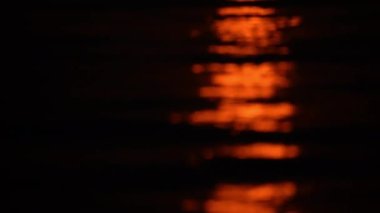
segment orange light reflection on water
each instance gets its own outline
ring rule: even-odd
[[[239,7],[224,7],[219,9],[217,13],[224,18],[215,21],[213,25],[213,29],[217,37],[223,44],[211,45],[209,48],[209,52],[223,55],[244,56],[251,55],[274,54],[286,55],[289,52],[287,47],[283,43],[283,35],[282,30],[291,27],[299,26],[301,21],[300,17],[271,16],[275,14],[276,10],[272,8],[252,7],[243,6]]]
[[[218,105],[214,108],[199,110],[189,114],[185,120],[194,125],[211,125],[221,128],[229,128],[235,131],[252,131],[268,133],[279,132],[290,132],[293,128],[291,120],[297,111],[295,105],[288,101],[273,102],[277,98],[282,98],[280,92],[291,86],[290,75],[294,68],[294,63],[290,62],[270,62],[260,63],[210,63],[193,65],[192,71],[209,79],[209,84],[201,86],[199,90],[199,97],[212,100]],[[252,6],[230,6],[218,8],[217,13],[220,17],[213,22],[212,29],[218,42],[208,46],[209,52],[221,55],[238,56],[264,55],[266,54],[285,55],[289,53],[283,34],[285,29],[300,26],[301,18],[297,16],[291,17],[279,14],[276,9]],[[172,116],[172,121],[177,123],[183,119],[178,116]],[[264,99],[272,102],[263,102]]]
[[[287,119],[294,115],[295,111],[295,107],[289,103],[276,103],[272,104],[260,103],[244,103],[226,102],[222,102],[217,109],[203,110],[198,111],[191,114],[189,119],[191,124],[214,124],[220,127],[231,127],[236,130],[240,131],[245,130],[253,130],[259,132],[287,132],[291,131],[292,127],[291,123]]]
[[[279,89],[288,87],[290,83],[287,77],[289,73],[293,68],[293,63],[281,62],[279,63],[272,63],[252,64],[254,63],[236,64],[230,63],[228,64],[212,63],[208,65],[194,65],[193,70],[194,72],[199,73],[207,70],[214,73],[211,76],[211,81],[212,85],[203,87],[200,90],[200,96],[207,98],[224,98],[237,99],[260,98],[272,98]]]
[[[218,15],[223,16],[233,15],[236,16],[248,15],[249,16],[265,16],[272,15],[275,13],[275,9],[271,8],[255,7],[245,6],[241,6],[243,7],[224,7],[219,9],[218,11]]]
[[[228,145],[222,146],[212,149],[205,149],[203,153],[206,159],[211,159],[215,157],[229,157],[239,159],[258,159],[277,160],[292,159],[298,157],[300,154],[300,148],[295,145],[290,145],[273,143],[269,143],[261,142],[262,143],[257,143],[242,145]]]
[[[275,97],[278,91],[290,86],[288,75],[295,66],[289,62],[267,62],[262,64],[246,63],[242,64],[230,63],[223,63],[197,64],[193,66],[193,72],[198,73],[210,73],[210,85],[201,87],[199,92],[201,97],[208,98],[219,99],[219,103],[217,109],[201,110],[197,111],[191,114],[189,118],[190,123],[197,125],[213,124],[219,127],[231,127],[236,130],[252,130],[260,132],[287,132],[291,130],[292,126],[288,119],[294,115],[296,110],[293,104],[288,102],[272,103],[256,103],[251,101],[257,99],[269,99]]]
[[[297,189],[295,184],[291,182],[282,182],[284,183],[279,183],[255,185],[246,185],[226,184],[218,185],[212,196],[212,198],[206,201],[204,207],[206,213],[248,213],[252,212],[263,213],[275,213],[279,211],[279,208],[295,195]]]

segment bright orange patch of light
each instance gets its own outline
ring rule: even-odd
[[[200,110],[190,115],[190,123],[195,124],[214,124],[220,127],[231,127],[236,130],[242,131],[243,130],[253,130],[259,132],[287,132],[291,130],[291,124],[285,120],[295,114],[295,107],[289,103],[277,103],[273,104],[255,103],[244,103],[226,102],[220,104],[218,108],[214,110]]]
[[[267,213],[274,213],[279,212],[279,208],[295,195],[296,191],[296,185],[291,182],[284,182],[284,183],[253,185],[239,185],[227,184],[219,185],[215,190],[212,198],[206,201],[204,207],[206,213],[246,213],[250,212]]]
[[[201,87],[199,91],[200,97],[214,100],[219,105],[215,108],[196,111],[187,116],[188,122],[194,125],[211,125],[222,128],[230,128],[236,131],[252,131],[269,133],[274,132],[290,132],[293,127],[290,120],[295,114],[296,110],[294,105],[290,102],[268,103],[256,103],[260,100],[276,98],[278,92],[291,86],[289,75],[294,68],[294,64],[289,62],[268,62],[260,64],[248,63],[220,63],[198,64],[193,65],[192,72],[210,77],[210,84]],[[302,18],[277,15],[275,8],[270,8],[243,6],[219,8],[217,12],[221,17],[214,21],[212,28],[219,42],[209,46],[209,52],[222,55],[239,56],[262,55],[269,54],[286,55],[289,51],[285,44],[283,33],[284,29],[298,26]],[[173,123],[178,120],[173,117]]]
[[[264,17],[276,13],[274,9],[270,8],[252,7],[242,6],[240,7],[230,7],[220,8],[217,13],[225,18],[215,21],[213,28],[219,40],[225,44],[213,45],[209,47],[209,52],[219,54],[240,56],[266,54],[288,54],[288,48],[283,45],[283,39],[282,30],[289,27],[295,27],[299,25],[302,20],[298,17]],[[263,16],[263,17],[254,17],[258,15]]]
[[[278,23],[273,20],[276,20],[272,18],[258,17],[230,17],[225,19],[219,20],[214,24],[214,28],[216,32],[219,39],[223,42],[253,43],[254,43],[258,46],[267,46],[276,44],[281,41],[281,37],[280,33],[278,29],[279,28]]]
[[[275,9],[271,8],[255,7],[245,6],[241,6],[243,7],[224,7],[219,9],[218,11],[218,15],[224,16],[233,15],[240,16],[244,15],[249,16],[265,16],[272,15],[275,13]]]
[[[211,82],[214,86],[208,86],[201,88],[200,93],[201,97],[212,98],[246,99],[251,98],[270,98],[274,96],[277,90],[288,87],[289,83],[287,76],[288,73],[293,67],[291,63],[281,62],[283,63],[268,63],[258,64],[248,63],[240,65],[232,64],[211,64],[202,68],[201,65],[195,65],[193,69],[196,72],[201,72],[209,68],[211,72],[219,72],[213,74],[211,77]]]
[[[221,99],[218,108],[209,110],[202,110],[192,113],[189,118],[190,123],[199,125],[210,124],[220,127],[231,127],[236,130],[252,130],[260,132],[289,132],[292,128],[292,124],[286,120],[295,114],[295,108],[292,104],[287,102],[281,103],[249,103],[249,101],[257,99],[269,99],[276,96],[277,91],[289,87],[290,83],[288,79],[289,74],[294,67],[292,63],[288,62],[267,62],[262,64],[246,63],[242,64],[226,63],[195,64],[192,70],[196,73],[203,73],[207,72],[211,74],[210,77],[211,85],[200,88],[200,96],[206,98]]]
[[[230,157],[240,159],[266,159],[275,160],[290,159],[298,157],[300,153],[299,147],[295,145],[290,145],[270,143],[255,143],[253,144],[245,145],[223,146],[213,151],[212,156]],[[210,150],[207,151],[210,152]]]

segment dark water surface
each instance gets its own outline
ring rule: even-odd
[[[20,61],[20,68],[13,74],[8,103],[9,112],[5,119],[11,137],[10,146],[4,146],[4,153],[7,158],[7,175],[12,181],[10,193],[11,211],[62,212],[77,210],[88,212],[178,212],[235,213],[369,212],[377,210],[380,186],[377,171],[378,165],[379,77],[377,53],[379,49],[378,6],[374,4],[345,5],[337,3],[311,4],[283,1],[257,2],[237,1],[200,3],[196,1],[181,4],[164,2],[147,5],[70,5],[31,7],[27,12],[27,34],[21,42],[26,48],[19,53],[26,58]]]

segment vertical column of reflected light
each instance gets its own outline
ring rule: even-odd
[[[189,123],[196,125],[213,125],[220,128],[230,128],[236,131],[277,132],[288,132],[292,130],[290,119],[295,113],[295,106],[289,102],[271,103],[265,103],[259,100],[275,98],[278,92],[290,86],[289,75],[294,68],[294,64],[290,62],[267,62],[258,64],[250,62],[246,63],[210,63],[193,65],[193,72],[199,74],[207,74],[210,79],[210,85],[202,86],[199,91],[200,98],[218,100],[218,107],[214,109],[199,110],[191,114],[188,119]],[[219,8],[218,12],[219,18],[213,24],[212,29],[219,42],[209,46],[209,53],[229,57],[233,60],[237,57],[254,57],[260,55],[281,55],[288,54],[288,49],[283,43],[283,30],[290,27],[297,27],[300,23],[300,17],[276,16],[276,9],[269,8],[241,6],[239,7],[227,7]]]
[[[207,76],[210,80],[208,85],[202,86],[199,90],[200,98],[218,100],[217,108],[195,111],[189,115],[188,122],[194,125],[212,125],[219,128],[225,128],[237,131],[250,131],[270,133],[275,132],[288,132],[292,130],[291,117],[295,115],[296,109],[292,103],[286,101],[269,103],[265,100],[273,100],[277,97],[279,92],[291,86],[289,75],[294,69],[294,62],[274,62],[269,61],[262,63],[254,63],[250,62],[240,63],[217,63],[193,64],[193,73]],[[287,17],[276,14],[276,10],[272,8],[250,7],[242,7],[225,7],[218,10],[219,19],[215,20],[212,28],[219,42],[209,46],[209,53],[229,57],[233,62],[235,58],[242,57],[246,58],[264,55],[289,55],[289,48],[284,44],[283,35],[283,29],[299,26],[301,19],[297,17]],[[240,184],[222,183],[216,186],[211,196],[204,201],[189,199],[183,201],[182,205],[184,212],[231,213],[246,213],[250,212],[271,213],[277,213],[291,199],[296,195],[297,187],[294,182],[281,182],[277,183],[257,184]],[[256,142],[248,144],[221,145],[217,147],[205,149],[203,153],[205,159],[211,159],[215,157],[224,157],[244,160],[249,159],[284,160],[299,157],[300,151],[298,146],[279,143]]]

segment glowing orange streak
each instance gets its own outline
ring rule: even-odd
[[[265,184],[253,186],[247,185],[240,185],[224,184],[217,187],[212,198],[205,203],[205,209],[207,213],[241,213],[250,212],[271,213],[275,213],[281,205],[295,195],[296,191],[296,187],[294,183],[288,182],[276,184]]]
[[[194,64],[192,70],[193,68],[193,72],[197,73],[201,73],[206,71],[209,72],[214,73],[212,72],[219,73],[226,73],[249,72],[271,72],[276,73],[282,75],[284,75],[294,68],[294,67],[293,63],[287,62],[266,62],[261,64],[247,63],[240,64],[234,63],[220,63],[198,64]]]
[[[224,146],[216,150],[214,155],[216,155],[241,159],[270,159],[274,160],[289,159],[298,157],[300,153],[299,147],[294,145],[289,145],[269,143],[256,143],[248,145],[228,146]]]
[[[275,9],[270,8],[254,7],[245,6],[241,7],[227,7],[221,8],[218,10],[218,14],[222,16],[233,15],[257,15],[264,16],[271,15],[275,13]]]
[[[190,115],[190,123],[195,124],[215,124],[224,127],[231,126],[237,130],[252,130],[262,132],[274,132],[278,131],[283,132],[288,132],[291,128],[289,122],[281,121],[293,115],[295,111],[294,106],[288,103],[270,104],[263,104],[233,103],[222,103],[217,110],[206,110],[198,111]]]

